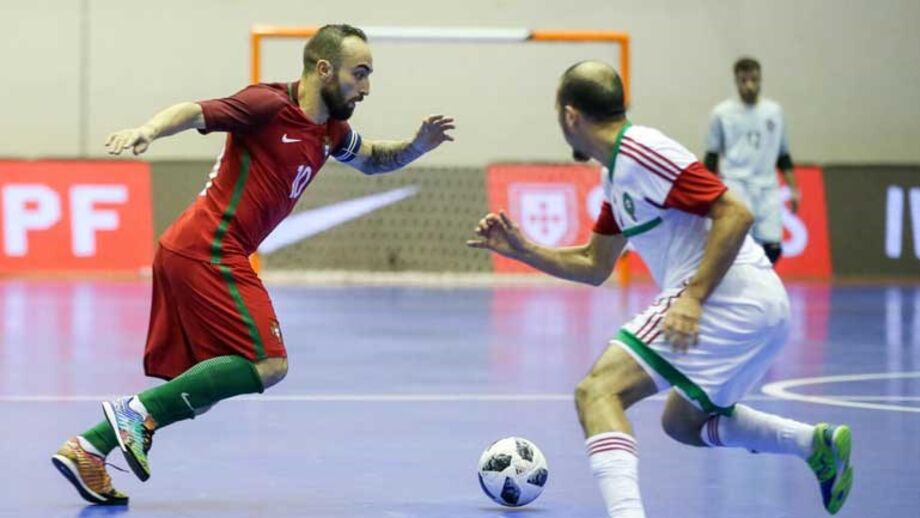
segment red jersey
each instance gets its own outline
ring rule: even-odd
[[[160,237],[161,246],[191,258],[226,264],[246,261],[268,235],[293,209],[303,191],[315,177],[330,155],[341,161],[352,160],[360,147],[361,139],[344,121],[329,120],[324,124],[316,124],[307,118],[297,104],[299,81],[290,83],[258,84],[250,86],[230,97],[199,102],[204,114],[205,129],[199,131],[204,134],[214,131],[228,132],[224,147],[204,189],[197,198]]]

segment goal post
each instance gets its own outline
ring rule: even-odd
[[[384,41],[433,42],[444,43],[517,43],[539,42],[550,43],[610,43],[618,46],[619,71],[624,87],[624,93],[627,104],[630,98],[630,37],[628,33],[617,31],[561,29],[490,28],[401,27],[380,26],[363,28],[369,39]],[[306,39],[315,34],[319,27],[304,27],[261,25],[251,27],[250,36],[250,79],[253,84],[261,81],[262,49],[263,41],[269,39]]]

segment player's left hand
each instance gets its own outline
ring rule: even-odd
[[[426,153],[436,148],[445,141],[452,141],[455,139],[451,135],[446,132],[455,129],[454,119],[443,115],[432,115],[423,120],[412,142],[412,146],[422,153]]]
[[[702,305],[699,300],[685,292],[676,299],[665,315],[662,330],[665,337],[676,352],[685,352],[692,346],[698,345],[699,321],[702,311]]]
[[[790,209],[793,214],[797,213],[799,208],[801,196],[799,190],[796,188],[790,188],[789,193],[789,201]]]

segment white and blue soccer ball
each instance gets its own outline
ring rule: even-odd
[[[533,501],[542,493],[548,477],[548,467],[543,453],[529,440],[518,437],[508,437],[495,442],[484,451],[479,461],[479,481],[484,492],[494,501],[504,506],[517,507],[525,505]]]

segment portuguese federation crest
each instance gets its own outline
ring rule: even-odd
[[[579,221],[575,186],[571,184],[537,183],[514,183],[509,186],[509,201],[512,217],[520,222],[521,229],[528,238],[539,244],[546,246],[557,246],[571,244],[577,236]]]
[[[270,323],[270,331],[271,335],[275,337],[278,341],[280,343],[283,345],[283,337],[281,331],[280,326],[277,320],[272,320]]]

